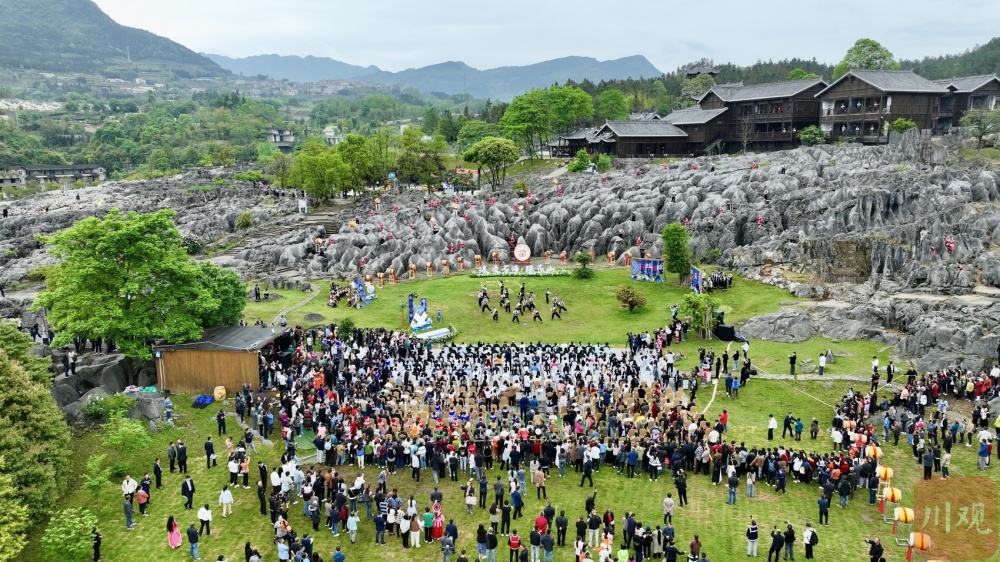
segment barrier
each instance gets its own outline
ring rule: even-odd
[[[409,267],[409,277],[411,280],[416,278],[417,272],[417,266],[414,264],[410,264]]]

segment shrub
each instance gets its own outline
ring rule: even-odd
[[[250,210],[246,210],[239,215],[236,220],[235,225],[236,229],[247,229],[253,226],[254,222],[252,214]]]
[[[802,143],[808,146],[813,146],[825,142],[826,138],[825,132],[817,125],[810,125],[800,130],[798,134]]]
[[[528,191],[528,187],[527,182],[523,179],[518,179],[513,183],[512,187],[516,194],[520,197],[525,197]]]
[[[917,127],[917,124],[912,120],[904,118],[898,118],[889,124],[889,130],[894,132],[901,133],[905,132],[909,130]]]
[[[193,236],[186,236],[182,238],[182,242],[188,255],[196,255],[202,253],[205,248],[205,242],[200,238]]]
[[[29,271],[25,277],[28,281],[37,282],[45,282],[49,274],[57,270],[57,265],[42,265],[44,266],[39,266]]]
[[[98,523],[97,517],[87,509],[79,508],[71,508],[57,512],[51,519],[41,540],[42,550],[46,552],[51,560],[80,561],[86,560],[92,552],[92,530]]]
[[[238,181],[255,182],[263,180],[263,175],[260,171],[256,170],[250,170],[245,172],[240,172],[233,174],[233,179]]]
[[[575,159],[568,164],[568,172],[582,172],[588,169],[590,165],[590,158],[585,150],[581,149],[576,155]]]
[[[722,257],[722,251],[718,247],[714,247],[709,251],[709,256],[712,262],[718,264]]]
[[[80,411],[87,420],[100,423],[104,423],[116,416],[123,416],[129,411],[136,407],[138,403],[135,399],[123,394],[117,394],[112,396],[92,398],[85,404],[81,406]]]
[[[600,154],[597,159],[596,163],[598,171],[603,172],[608,171],[611,167],[612,162],[610,156],[606,154]]]
[[[638,289],[632,286],[626,285],[619,285],[616,292],[616,297],[622,307],[627,309],[631,312],[638,308],[642,308],[648,303],[646,296]]]

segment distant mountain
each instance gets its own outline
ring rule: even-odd
[[[253,56],[242,58],[233,58],[207,53],[203,55],[222,67],[235,73],[247,76],[265,75],[277,79],[286,79],[297,82],[315,82],[325,79],[352,79],[362,75],[380,72],[379,68],[375,66],[362,67],[323,57],[282,56],[274,54]]]
[[[173,70],[182,70],[193,76],[216,76],[226,74],[224,70],[214,62],[175,42],[143,30],[123,26],[115,22],[90,0],[0,0],[0,35],[2,42],[0,49],[0,66],[17,68],[21,67],[55,71],[95,72],[127,66],[131,57],[131,64],[154,65]]]
[[[525,66],[509,66],[486,70],[478,70],[460,62],[448,62],[394,73],[385,71],[359,77],[366,80],[414,87],[423,91],[440,91],[448,94],[467,93],[480,97],[508,100],[532,88],[543,87],[569,80],[580,81],[587,79],[595,83],[602,80],[653,77],[662,74],[644,56],[637,55],[614,60],[602,61],[588,57],[570,56]]]
[[[485,70],[475,69],[462,62],[446,62],[398,72],[382,71],[375,67],[364,68],[327,58],[311,57],[280,57],[272,54],[238,59],[232,59],[215,55],[206,55],[226,69],[246,75],[264,74],[273,78],[297,81],[317,81],[323,79],[353,79],[407,86],[428,92],[442,92],[447,94],[468,93],[475,96],[507,100],[534,87],[542,87],[571,80],[580,81],[587,79],[597,83],[602,80],[653,77],[662,74],[644,57],[639,55],[614,60],[602,61],[587,57],[570,56],[525,66],[509,66]]]

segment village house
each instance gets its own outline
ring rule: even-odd
[[[287,130],[275,128],[270,128],[265,133],[266,141],[277,147],[282,152],[287,154],[291,153],[293,145],[295,141],[295,135],[291,130]]]
[[[980,109],[993,110],[997,105],[997,100],[1000,95],[1000,79],[995,75],[979,75],[981,76],[960,77],[933,81],[947,88],[949,92],[942,97],[940,107],[937,126],[938,131],[947,131],[951,128],[958,126],[960,120],[969,109]]]
[[[103,167],[96,165],[52,165],[50,166],[15,166],[0,170],[0,187],[10,186],[17,187],[25,187],[28,181],[37,181],[43,185],[50,181],[56,181],[60,183],[72,183],[80,180],[88,182],[97,182],[106,180],[106,171]]]
[[[887,142],[887,126],[898,118],[913,120],[919,130],[937,128],[942,97],[950,92],[945,86],[926,79],[910,71],[866,70],[851,70],[815,96],[821,100],[820,126],[830,139],[848,138],[867,143]]]

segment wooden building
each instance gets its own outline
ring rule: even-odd
[[[724,107],[713,109],[702,109],[699,105],[694,107],[675,111],[660,119],[662,121],[674,125],[682,130],[688,135],[687,139],[688,147],[687,152],[694,153],[711,151],[722,142],[722,137],[725,130],[725,121],[722,117],[730,108]]]
[[[865,70],[851,70],[816,95],[821,101],[820,125],[831,140],[846,137],[866,143],[886,142],[887,125],[897,119],[902,118],[914,121],[919,129],[935,129],[939,117],[941,97],[950,92],[947,88],[917,75],[911,71]]]
[[[672,155],[687,153],[687,134],[676,126],[661,120],[649,121],[609,121],[597,130],[597,136],[603,151],[621,158],[660,158]]]
[[[1000,79],[995,75],[982,75],[980,76],[960,77],[933,81],[937,84],[946,87],[949,93],[942,95],[937,125],[937,130],[946,131],[953,127],[957,127],[960,120],[967,110],[974,108],[992,110],[997,106],[997,101],[1000,96]]]
[[[717,85],[712,88],[698,100],[698,106],[703,110],[728,109],[714,126],[710,128],[701,151],[706,152],[711,151],[720,143],[724,143],[731,150],[742,149],[745,140],[748,147],[756,149],[778,149],[794,147],[797,141],[796,132],[802,128],[817,123],[820,102],[814,97],[827,86],[822,79],[808,79],[745,86],[741,83]],[[681,127],[687,131],[692,132],[686,127]]]
[[[218,386],[224,386],[229,395],[240,390],[244,384],[249,384],[256,388],[259,383],[259,352],[272,344],[280,350],[291,346],[290,330],[284,328],[238,327],[218,327],[206,329],[201,339],[190,343],[170,345],[157,345],[152,348],[157,371],[158,390],[187,394],[209,394]]]

